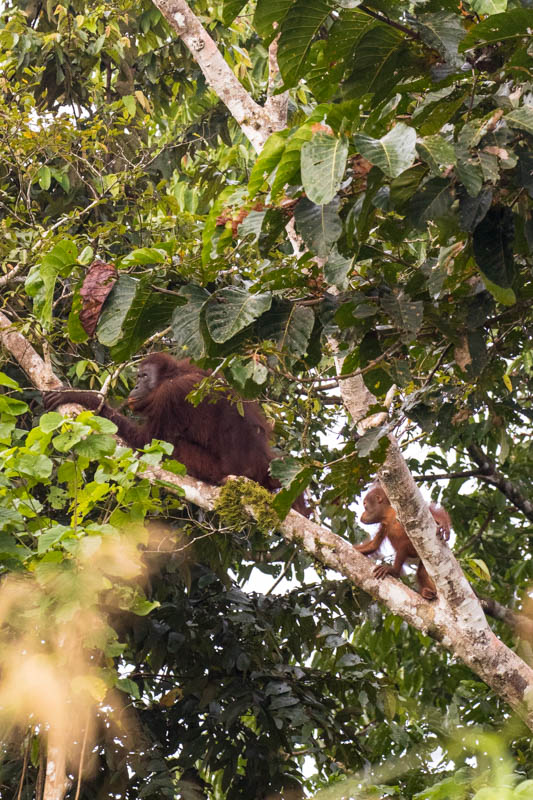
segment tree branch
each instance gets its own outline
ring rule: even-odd
[[[468,452],[474,462],[478,464],[480,468],[479,478],[487,483],[491,484],[507,497],[514,506],[524,513],[529,520],[533,522],[533,503],[515,487],[513,483],[504,477],[496,468],[494,461],[487,456],[477,444],[473,444],[468,447]]]
[[[160,11],[190,51],[194,59],[202,71],[208,83],[224,103],[258,153],[272,132],[284,128],[286,121],[286,103],[279,101],[277,105],[278,116],[275,116],[276,104],[272,102],[267,110],[255,102],[236,77],[221,53],[212,37],[206,31],[201,22],[184,0],[154,0],[154,4]]]

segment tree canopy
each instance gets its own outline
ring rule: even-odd
[[[530,0],[373,0],[200,0],[4,1],[0,11],[0,576],[0,719],[2,734],[0,796],[44,800],[301,798],[325,789],[324,798],[533,798],[533,654],[531,646],[533,423],[533,11]],[[226,381],[242,400],[259,402],[273,427],[277,455],[270,468],[283,487],[272,503],[241,480],[218,490],[185,477],[168,444],[153,442],[140,455],[115,438],[115,425],[85,409],[73,419],[43,411],[40,392],[63,384],[100,391],[118,405],[131,390],[137,362],[152,349],[190,358],[213,373],[190,397],[195,404]],[[427,603],[405,582],[373,578],[374,562],[353,549],[369,532],[359,525],[356,502],[377,476],[437,586],[438,600]],[[434,522],[415,485],[451,513],[454,554],[436,538]],[[288,509],[303,490],[314,513],[310,522]]]

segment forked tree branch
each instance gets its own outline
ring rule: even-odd
[[[379,580],[374,577],[374,562],[360,553],[347,540],[291,510],[279,528],[286,540],[301,547],[314,558],[343,575],[418,630],[430,635],[462,660],[518,712],[533,730],[533,711],[528,710],[525,700],[526,692],[533,689],[533,671],[492,633],[481,610],[479,603],[453,557],[435,534],[435,523],[408,471],[397,445],[392,440],[385,466],[380,473],[380,478],[413,542],[436,578],[440,593],[436,602],[428,602],[397,579]],[[39,355],[21,334],[9,327],[9,319],[0,313],[0,343],[14,355],[38,389],[49,389],[51,382],[60,383],[49,371]],[[220,489],[188,476],[177,476],[157,466],[140,471],[139,476],[153,483],[163,483],[168,490],[176,488],[185,500],[205,509],[213,510]],[[395,474],[404,468],[409,476],[398,492],[397,480],[404,481]],[[403,509],[407,497],[414,502],[414,510],[407,518]],[[351,392],[357,377],[341,383]],[[417,532],[412,527],[420,522],[421,530]],[[441,580],[448,584],[443,590]]]

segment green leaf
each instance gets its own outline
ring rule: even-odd
[[[344,174],[348,150],[348,142],[343,138],[339,138],[320,132],[302,146],[301,155],[301,170],[303,186],[310,201],[318,205],[323,205],[328,203],[332,200],[339,188]]]
[[[124,257],[121,262],[121,266],[122,268],[134,265],[145,265],[161,263],[165,263],[168,259],[168,255],[164,250],[156,248],[142,248],[134,250]]]
[[[116,450],[116,441],[112,436],[101,433],[93,433],[78,443],[73,448],[74,451],[90,460],[99,460],[102,456],[111,455]]]
[[[482,43],[491,43],[519,37],[529,37],[532,23],[532,14],[530,9],[522,8],[514,8],[503,13],[493,15],[474,26],[462,41],[459,49],[463,51],[471,49]]]
[[[472,233],[477,226],[483,220],[492,204],[492,199],[493,195],[492,190],[486,189],[478,194],[476,197],[467,196],[461,197],[459,204],[459,212],[461,229]]]
[[[220,343],[226,342],[253,322],[271,307],[272,297],[271,293],[251,294],[245,290],[235,287],[225,287],[211,296],[206,305],[206,323],[210,334],[214,341]]]
[[[304,72],[306,59],[312,42],[334,7],[329,0],[296,0],[291,5],[281,27],[281,33],[278,44],[278,64],[284,81],[285,89],[295,85]]]
[[[283,332],[278,341],[280,348],[294,357],[298,357],[303,356],[306,352],[315,321],[315,314],[311,308],[304,306],[293,305],[291,310],[287,317]]]
[[[9,388],[18,389],[20,388],[18,383],[10,377],[4,373],[0,371],[0,385],[5,386]]]
[[[76,246],[72,240],[66,239],[55,245],[29,273],[25,286],[28,295],[34,298],[34,311],[45,327],[50,324],[52,316],[52,307],[55,287],[58,275],[65,277],[70,274],[71,268],[75,264],[78,252]]]
[[[312,138],[312,128],[310,123],[306,123],[295,132],[288,142],[280,160],[279,165],[272,183],[271,192],[272,201],[275,202],[281,197],[287,184],[296,184],[300,173],[301,151],[303,144]]]
[[[60,452],[67,452],[71,449],[90,433],[90,426],[79,424],[75,424],[72,428],[57,436],[52,440],[53,446]]]
[[[223,7],[223,12],[222,16],[224,25],[229,26],[239,14],[246,4],[248,0],[224,0]]]
[[[340,254],[335,247],[331,252],[324,267],[324,278],[328,284],[335,286],[341,290],[347,289],[348,284],[348,277],[354,266],[355,258],[346,258]]]
[[[404,42],[404,34],[391,27],[381,24],[371,28],[360,40],[355,50],[355,66],[347,86],[347,94],[351,97],[374,93],[385,86],[394,92],[395,82],[394,71],[401,60],[401,55]]]
[[[12,508],[7,508],[0,506],[0,529],[2,531],[11,526],[18,526],[24,523],[24,517],[19,512]],[[5,550],[1,550],[1,552],[6,552]]]
[[[72,536],[73,532],[72,528],[62,525],[56,525],[39,535],[38,542],[38,553],[42,554],[46,552],[55,544],[59,542],[66,537]]]
[[[98,324],[96,334],[99,342],[108,347],[115,345],[120,339],[122,335],[122,328],[139,286],[139,280],[128,275],[120,275],[108,297],[104,305]]]
[[[412,301],[401,292],[397,296],[391,292],[383,296],[381,300],[381,304],[384,309],[391,317],[399,329],[406,332],[410,338],[414,338],[422,325],[424,313],[424,305],[422,301]]]
[[[115,361],[122,361],[131,357],[150,336],[168,326],[173,312],[180,301],[175,295],[163,294],[153,290],[149,274],[140,282],[122,325],[122,336],[120,341],[112,347],[111,355]]]
[[[50,168],[46,166],[42,166],[38,171],[37,175],[39,184],[42,189],[46,191],[50,188],[52,174]]]
[[[506,114],[504,118],[507,123],[512,127],[515,127],[525,131],[530,134],[533,134],[533,106],[527,106],[525,105]]]
[[[257,0],[254,16],[253,25],[257,32],[268,41],[273,39],[279,33],[279,27],[283,22],[294,0]]]
[[[471,0],[470,4],[473,11],[480,16],[489,16],[495,14],[502,13],[507,10],[507,0]]]
[[[305,466],[297,459],[291,456],[287,456],[271,462],[271,473],[274,478],[278,479],[284,488],[274,496],[273,506],[280,519],[284,519],[287,514],[296,500],[302,493],[311,481],[313,474],[312,468]]]
[[[309,249],[321,258],[325,258],[335,243],[340,238],[342,231],[342,223],[338,214],[339,203],[337,198],[326,205],[316,205],[306,198],[302,198],[296,206],[294,212],[296,227]]]
[[[366,159],[380,168],[388,177],[393,178],[398,176],[412,165],[416,156],[416,133],[413,128],[400,122],[390,131],[379,140],[362,134],[355,134],[355,142],[360,152]]]
[[[129,115],[133,117],[136,113],[136,98],[132,95],[125,95],[121,98],[124,106],[128,112]]]
[[[289,131],[274,132],[268,139],[256,160],[251,172],[248,184],[248,189],[250,197],[254,197],[261,189],[263,185],[278,164],[286,147]]]
[[[44,455],[32,452],[27,452],[19,455],[14,458],[12,463],[21,474],[26,475],[39,481],[47,479],[51,474],[53,466],[51,459]]]
[[[423,138],[417,142],[416,148],[419,155],[429,166],[432,172],[437,175],[442,174],[451,166],[456,163],[455,149],[452,143],[439,134],[435,134]]]
[[[64,417],[60,414],[56,412],[49,412],[42,415],[39,420],[39,426],[44,433],[48,433],[53,431],[57,429],[63,425],[65,421]]]
[[[483,183],[483,175],[480,163],[476,153],[472,153],[466,148],[457,143],[456,148],[457,162],[455,166],[455,171],[459,179],[463,184],[471,197],[475,197],[480,193]]]
[[[425,44],[442,54],[443,60],[453,67],[458,68],[462,65],[463,61],[458,54],[459,45],[464,37],[465,30],[460,17],[455,13],[443,12],[424,14],[420,15],[418,24],[416,26]]]
[[[201,287],[191,284],[180,289],[180,294],[187,301],[185,305],[178,305],[172,315],[171,323],[172,331],[178,349],[185,356],[189,356],[197,360],[205,355],[205,342],[202,333],[202,313],[204,306],[210,295],[206,290]]]
[[[0,412],[10,415],[15,416],[28,412],[28,406],[25,402],[9,396],[7,395],[0,395]]]
[[[492,284],[505,289],[510,288],[515,275],[515,270],[512,247],[514,235],[512,212],[507,207],[493,206],[487,213],[483,220],[478,224],[473,233],[473,247],[475,260],[483,275],[487,277]]]

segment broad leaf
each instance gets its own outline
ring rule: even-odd
[[[288,130],[281,133],[276,132],[269,137],[257,159],[252,169],[248,184],[248,190],[251,197],[255,196],[278,164],[286,147],[288,135]]]
[[[298,182],[301,159],[301,149],[304,143],[309,141],[313,136],[311,124],[308,123],[297,130],[288,142],[283,153],[274,179],[272,184],[271,195],[273,202],[276,202],[283,194],[286,184],[294,184]]]
[[[120,340],[122,333],[122,327],[139,285],[139,280],[128,275],[121,275],[118,279],[106,301],[97,328],[97,337],[101,344],[110,347],[114,345]]]
[[[293,0],[257,0],[253,23],[256,31],[268,41],[272,40],[279,32],[279,27],[282,23],[292,5]]]
[[[174,310],[171,322],[172,332],[179,352],[194,359],[198,359],[205,355],[205,344],[201,329],[201,316],[203,308],[210,295],[205,289],[195,285],[190,285],[181,288],[180,293],[187,301],[185,305],[180,305]]]
[[[483,274],[489,280],[491,285],[505,289],[510,289],[515,275],[515,270],[512,247],[514,235],[512,212],[508,208],[500,206],[494,206],[488,212],[484,218],[475,229],[473,235],[473,246],[476,263]]]
[[[380,139],[376,139],[362,134],[355,134],[355,142],[360,152],[366,159],[380,168],[389,178],[395,178],[412,165],[416,155],[416,133],[413,128],[402,123],[398,123],[393,129]]]
[[[210,335],[215,342],[221,343],[226,342],[257,319],[270,308],[272,300],[271,293],[251,294],[245,290],[235,287],[225,287],[211,296],[206,304],[206,322]]]
[[[314,38],[330,14],[334,6],[329,0],[296,0],[291,6],[281,26],[281,33],[278,44],[278,64],[286,87],[294,86],[302,75],[309,50]]]
[[[310,201],[318,205],[328,204],[333,198],[338,190],[344,174],[348,149],[348,142],[343,138],[338,138],[324,133],[320,133],[315,135],[311,141],[304,144],[301,153],[301,170],[303,186]]]
[[[533,134],[533,106],[523,106],[505,115],[504,119],[511,127],[515,127],[525,131],[530,134]]]
[[[473,27],[463,40],[459,49],[463,51],[473,48],[482,43],[490,43],[518,37],[529,37],[532,23],[532,14],[530,10],[525,8],[515,8],[502,13],[493,15]]]
[[[295,221],[297,230],[310,250],[320,257],[325,258],[342,233],[342,223],[338,214],[338,200],[336,199],[326,205],[321,206],[314,204],[304,197],[295,208]]]

